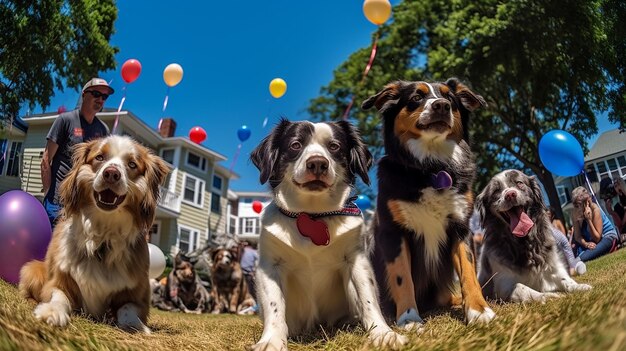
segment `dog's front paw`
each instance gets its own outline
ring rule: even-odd
[[[418,333],[424,332],[423,320],[418,313],[416,309],[410,308],[401,315],[398,319],[396,323],[399,327],[409,331],[414,331]]]
[[[119,328],[124,330],[128,332],[141,332],[145,334],[149,334],[152,332],[150,330],[143,322],[139,317],[139,308],[132,303],[127,303],[117,310],[117,323]]]
[[[379,347],[397,349],[404,345],[408,342],[408,338],[395,332],[389,328],[374,328],[370,333],[370,339],[372,343],[375,347]]]
[[[49,302],[47,303],[41,303],[34,309],[34,314],[37,319],[45,321],[49,324],[55,326],[63,327],[67,325],[70,320],[70,316],[67,310],[66,305],[56,302]]]
[[[466,313],[467,323],[469,325],[476,323],[481,324],[487,324],[496,317],[495,313],[490,307],[485,307],[482,312],[477,311],[470,308]]]
[[[267,341],[260,341],[256,344],[249,348],[250,351],[288,351],[287,345],[287,341],[279,338],[271,338]]]
[[[563,296],[562,295],[557,293],[551,292],[543,292],[545,293],[540,293],[538,297],[535,298],[535,300],[540,302],[540,303],[544,304],[550,299],[560,298]]]
[[[592,289],[592,286],[591,286],[587,284],[577,284],[575,290],[580,291],[587,291]]]

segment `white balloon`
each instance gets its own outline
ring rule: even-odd
[[[166,262],[165,257],[163,253],[160,248],[153,244],[148,243],[149,253],[149,260],[150,264],[149,271],[149,278],[154,279],[158,278],[164,271],[166,266]]]

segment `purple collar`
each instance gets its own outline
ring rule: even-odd
[[[431,176],[431,183],[432,187],[436,190],[443,190],[451,188],[453,183],[451,175],[447,172],[443,170],[436,173],[438,174],[432,173]]]

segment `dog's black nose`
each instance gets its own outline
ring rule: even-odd
[[[109,166],[104,170],[103,175],[104,179],[107,183],[111,184],[115,183],[119,181],[121,177],[121,175],[119,171],[116,167],[112,166]]]
[[[440,114],[447,113],[450,111],[451,105],[449,101],[447,99],[439,98],[432,103],[432,107],[435,112]]]
[[[328,169],[329,165],[328,161],[325,157],[321,156],[313,156],[306,161],[307,170],[316,176],[320,176],[326,173]]]

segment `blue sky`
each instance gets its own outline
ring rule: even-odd
[[[142,63],[142,72],[138,79],[127,87],[127,96],[124,106],[149,125],[156,128],[160,119],[165,116],[174,118],[177,122],[176,136],[186,136],[192,127],[199,126],[205,129],[208,135],[203,145],[226,156],[228,160],[221,164],[229,168],[238,147],[237,130],[245,124],[252,132],[251,138],[244,143],[233,170],[242,177],[231,184],[231,188],[237,191],[266,190],[258,181],[258,171],[248,160],[249,154],[282,115],[293,120],[309,119],[305,110],[311,99],[319,95],[320,88],[332,81],[333,71],[355,51],[371,44],[371,37],[376,27],[363,16],[361,0],[332,0],[298,1],[289,0],[245,1],[153,1],[148,3],[141,1],[118,1],[118,18],[115,24],[116,33],[110,42],[121,49],[117,56],[118,70],[105,72],[101,74],[117,91],[106,103],[106,107],[117,108],[122,98],[121,66],[127,59],[134,58]],[[184,75],[182,82],[171,89],[166,114],[161,113],[167,88],[162,78],[163,69],[170,63],[178,63],[183,67]],[[75,108],[79,92],[67,89],[54,95],[49,111],[55,111],[62,105],[69,109]],[[272,98],[268,90],[269,81],[277,77],[283,78],[288,84],[287,93],[280,99]],[[612,127],[604,119],[599,126],[602,131]],[[261,126],[266,116],[269,121],[266,127]],[[41,108],[36,108],[32,113],[42,113]]]

